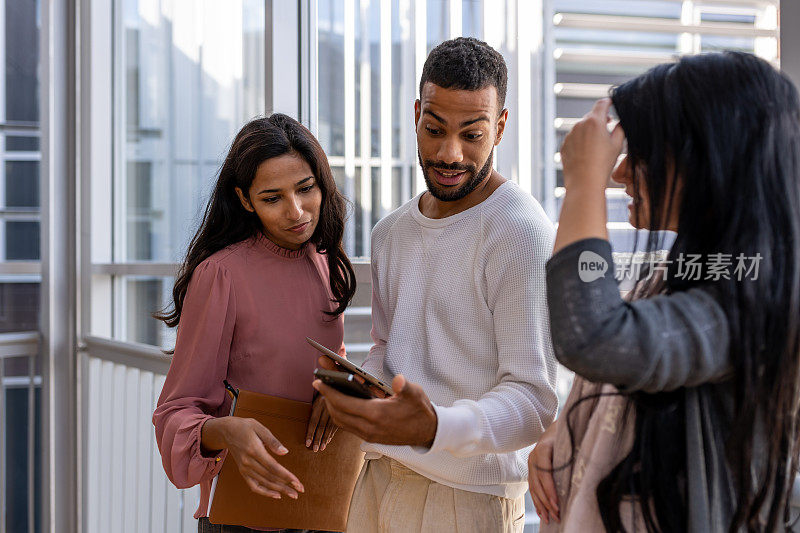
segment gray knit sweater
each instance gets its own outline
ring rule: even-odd
[[[724,454],[724,441],[728,431],[733,397],[729,351],[729,328],[724,311],[708,289],[701,288],[629,302],[623,301],[614,278],[611,246],[607,240],[585,239],[569,245],[554,255],[547,264],[547,291],[554,351],[559,362],[590,381],[614,384],[622,391],[660,392],[682,389],[685,395],[685,406],[688,507],[688,532],[727,531],[733,512],[735,496]],[[591,259],[602,266],[598,257],[583,252],[592,252],[604,260],[608,267],[605,275],[589,281],[582,281],[579,271],[579,261]],[[583,273],[590,272],[584,263]]]

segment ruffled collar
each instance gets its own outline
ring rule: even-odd
[[[272,253],[281,257],[292,259],[299,258],[306,256],[308,251],[309,246],[308,242],[304,243],[299,249],[293,250],[284,248],[276,244],[260,231],[255,238],[256,242],[260,243],[265,248]]]

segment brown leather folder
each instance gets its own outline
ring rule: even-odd
[[[316,453],[305,447],[306,432],[312,404],[265,395],[239,389],[232,411],[233,416],[257,419],[290,451],[286,456],[275,456],[279,463],[295,474],[304,486],[305,490],[296,501],[284,495],[280,500],[265,497],[251,491],[241,476],[236,462],[229,456],[215,481],[210,505],[209,520],[215,524],[239,525],[254,528],[276,528],[313,529],[329,531],[344,531],[352,493],[363,462],[364,453],[360,451],[361,439],[340,429],[325,450]]]

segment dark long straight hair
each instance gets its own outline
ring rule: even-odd
[[[710,281],[680,279],[676,272],[678,254],[731,254],[734,264],[740,253],[746,258],[761,257],[757,276],[715,280],[712,285],[729,322],[734,397],[730,432],[723,450],[735,494],[735,508],[730,530],[771,531],[783,527],[788,517],[788,497],[797,468],[800,355],[800,106],[797,91],[788,79],[763,60],[746,53],[728,52],[684,57],[676,63],[660,65],[612,91],[612,100],[627,138],[629,163],[636,174],[633,187],[638,194],[639,179],[644,179],[651,212],[647,252],[664,248],[660,222],[674,205],[679,205],[678,233],[670,251],[665,291],[672,294]],[[684,531],[687,527],[687,508],[685,438],[685,389],[651,394],[635,393],[628,396],[636,411],[635,438],[631,453],[603,481],[598,489],[598,501],[606,530],[621,531],[620,501],[631,494],[639,500],[648,531]]]
[[[189,282],[196,267],[208,257],[230,245],[252,237],[262,232],[263,228],[257,215],[244,209],[235,191],[236,186],[246,193],[250,188],[260,164],[270,159],[295,152],[308,163],[322,192],[319,222],[309,241],[321,253],[326,254],[329,272],[330,286],[336,305],[335,311],[324,311],[334,317],[342,314],[354,295],[356,288],[355,274],[342,246],[347,202],[338,191],[326,156],[320,144],[307,128],[287,115],[276,113],[268,117],[253,119],[239,131],[219,172],[218,180],[206,208],[202,222],[189,246],[187,255],[179,271],[173,290],[173,308],[153,315],[171,327],[178,326]]]

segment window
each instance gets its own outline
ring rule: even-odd
[[[40,193],[39,188],[40,137],[39,96],[39,0],[0,0],[0,58],[4,67],[0,70],[0,332],[25,331],[37,330],[39,326]]]
[[[36,331],[40,326],[40,172],[39,39],[40,35],[39,0],[0,0],[0,118],[0,334]],[[40,417],[41,411],[41,373],[39,356],[25,356],[0,357],[0,416],[4,419],[0,449],[0,495],[3,512],[0,529],[11,531],[38,531],[41,527],[41,462],[37,459],[41,453]]]
[[[263,62],[263,2],[244,0],[232,3],[219,0],[208,0],[197,6],[175,1],[121,0],[122,20],[115,42],[122,48],[118,51],[123,108],[117,110],[115,132],[119,137],[121,171],[116,201],[121,210],[116,217],[114,258],[116,262],[139,261],[180,261],[193,233],[227,146],[244,122],[263,112],[264,79],[244,75],[246,69],[255,61]]]
[[[540,185],[532,179],[539,157],[529,155],[536,149],[532,142],[541,128],[537,120],[531,129],[531,113],[537,117],[541,111],[530,107],[539,70],[531,67],[537,60],[528,38],[531,34],[541,36],[541,31],[531,31],[530,25],[542,23],[529,2],[510,2],[517,7],[507,12],[503,4],[478,0],[394,0],[383,2],[376,0],[318,0],[315,24],[318,46],[317,131],[321,144],[327,153],[339,187],[353,203],[355,214],[346,228],[345,249],[352,258],[369,256],[371,229],[378,220],[422,190],[425,184],[418,168],[412,106],[417,96],[421,69],[428,52],[443,40],[460,35],[471,36],[486,40],[505,56],[511,70],[521,64],[523,69],[511,73],[507,101],[513,112],[503,142],[498,150],[496,164],[506,177],[517,180],[529,192]],[[517,35],[523,36],[523,46],[518,46]]]
[[[0,59],[4,59],[0,87],[0,180],[0,331],[6,332],[38,329],[39,292],[40,224],[39,171],[39,86],[38,71],[39,37],[38,0],[0,1],[0,11],[4,17],[0,27]]]
[[[549,138],[553,139],[545,180],[550,183],[555,207],[549,211],[552,217],[557,214],[564,193],[558,148],[571,127],[591,106],[594,100],[607,95],[610,87],[628,80],[657,64],[674,60],[678,55],[732,49],[754,53],[772,62],[777,63],[777,1],[727,1],[711,2],[669,1],[633,2],[629,0],[611,0],[595,3],[572,0],[554,0],[551,18],[553,28],[547,68],[553,71],[552,91],[547,91],[545,107],[550,110]],[[630,252],[634,245],[635,231],[628,221],[627,198],[622,187],[616,185],[607,190],[610,239],[616,252]],[[645,237],[640,235],[640,247]]]
[[[98,176],[92,187],[97,194],[105,194],[109,209],[93,212],[93,263],[92,332],[125,340],[168,346],[174,341],[163,325],[149,316],[170,301],[176,263],[182,261],[188,245],[200,223],[207,200],[231,140],[245,122],[264,112],[265,78],[264,34],[265,16],[263,0],[205,0],[189,3],[173,0],[116,0],[113,29],[114,100],[113,111],[113,186],[104,183],[108,176]]]
[[[319,0],[316,24],[318,40],[318,132],[342,191],[354,204],[354,222],[348,226],[344,245],[351,256],[368,256],[370,231],[375,222],[424,188],[418,168],[411,112],[422,64],[429,51],[439,42],[458,35],[473,36],[487,41],[505,56],[509,69],[509,125],[496,155],[497,167],[504,176],[515,181],[538,198],[555,221],[563,194],[558,147],[572,124],[588,110],[595,99],[608,95],[608,89],[680,54],[726,49],[746,50],[777,63],[777,0],[715,0],[711,2],[609,0],[601,3],[572,0],[491,2],[460,0]],[[621,188],[612,188],[609,192],[609,232],[616,251],[629,251],[633,245],[634,230],[627,222],[627,200]]]

